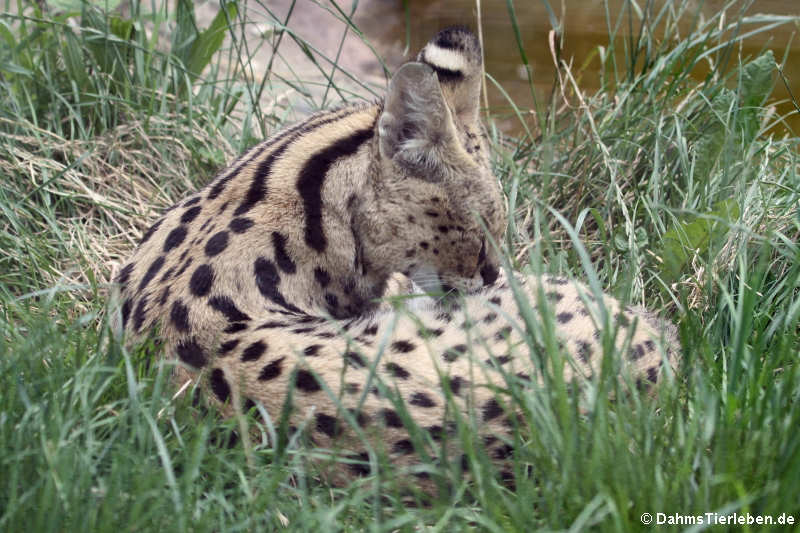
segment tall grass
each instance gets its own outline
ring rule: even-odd
[[[153,343],[129,351],[110,339],[103,315],[106,286],[113,270],[159,211],[202,183],[235,154],[282,125],[295,107],[310,108],[353,97],[355,79],[309,48],[323,80],[254,79],[251,61],[274,41],[303,38],[292,30],[291,15],[278,21],[255,50],[245,34],[251,25],[248,9],[268,8],[228,2],[209,28],[197,28],[190,2],[178,2],[173,9],[132,2],[128,11],[108,11],[77,2],[73,10],[43,9],[40,3],[8,2],[0,20],[0,205],[0,481],[0,530],[120,530],[413,530],[640,529],[642,512],[693,515],[711,512],[800,517],[800,418],[797,358],[800,347],[800,289],[798,136],[774,133],[780,120],[766,103],[776,79],[775,54],[739,58],[736,43],[744,35],[791,22],[786,17],[741,17],[734,2],[722,13],[704,21],[685,0],[665,0],[611,14],[602,91],[583,93],[567,63],[560,63],[552,97],[525,133],[511,139],[490,127],[496,166],[512,207],[506,250],[515,267],[591,279],[627,302],[643,303],[680,324],[682,363],[653,397],[623,392],[611,368],[580,394],[553,374],[545,387],[522,388],[513,378],[501,397],[519,408],[523,419],[514,432],[516,485],[511,491],[499,481],[468,420],[458,420],[456,435],[467,455],[467,477],[459,464],[421,465],[443,489],[434,500],[407,493],[378,450],[369,460],[383,464],[379,475],[337,489],[318,479],[319,458],[326,454],[285,433],[279,416],[268,425],[251,416],[246,422],[262,434],[248,448],[237,441],[239,420],[223,420],[174,391]],[[540,354],[553,330],[531,323],[530,351]],[[419,453],[441,445],[409,421],[409,431]],[[347,8],[325,3],[351,30],[357,32]],[[692,21],[690,32],[676,30],[680,21]],[[546,359],[560,360],[558,351],[544,349]],[[279,99],[288,86],[297,99]]]

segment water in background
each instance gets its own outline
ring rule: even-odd
[[[526,55],[532,70],[534,89],[532,94],[511,24],[506,0],[481,0],[486,71],[502,85],[518,107],[530,109],[547,104],[554,85],[555,69],[547,35],[552,28],[545,2],[538,0],[515,1],[514,7]],[[618,37],[631,35],[630,22],[634,34],[639,33],[638,16],[629,17],[622,7],[629,3],[625,0],[562,0],[552,0],[550,4],[559,20],[563,21],[563,59],[572,60],[573,72],[581,72],[580,86],[590,93],[599,87],[601,66],[596,47],[607,45],[610,31],[607,15],[620,22]],[[734,67],[740,59],[754,58],[765,48],[772,49],[777,60],[783,63],[783,71],[790,89],[800,104],[800,22],[796,21],[746,39],[731,55],[728,67]],[[417,50],[442,27],[460,24],[476,28],[476,0],[408,0],[411,28],[410,50]],[[398,0],[373,0],[380,8],[380,16],[365,17],[358,21],[369,38],[395,51],[402,49],[406,38],[405,16],[402,2]],[[789,92],[781,79],[776,77],[772,103],[776,103],[778,113],[787,116],[787,124],[795,135],[800,135],[800,115],[789,100]],[[760,13],[800,16],[800,0],[756,0],[745,13],[750,16]],[[507,113],[510,118],[500,123],[508,131],[519,130],[519,123],[511,114],[507,99],[495,87],[488,86],[490,105],[494,113]],[[706,17],[714,14],[731,2],[723,0],[694,1]],[[744,2],[739,2],[727,11],[726,20],[733,19]],[[685,16],[680,27],[687,33],[692,23],[692,17]],[[619,53],[616,61],[623,61],[617,71],[624,72],[624,60]],[[740,33],[751,31],[754,25],[741,28]],[[663,0],[655,2],[656,12],[663,4]],[[705,72],[692,73],[701,79]],[[637,3],[643,7],[647,1]]]

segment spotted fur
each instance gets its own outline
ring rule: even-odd
[[[565,369],[567,379],[589,376],[599,369],[604,332],[617,332],[614,343],[630,355],[621,365],[642,382],[656,382],[664,361],[672,361],[677,352],[672,331],[642,311],[622,308],[616,300],[564,279],[516,276],[506,279],[486,235],[500,241],[506,216],[498,182],[492,175],[478,115],[481,56],[476,38],[465,29],[441,31],[420,53],[416,61],[402,66],[392,79],[384,102],[323,112],[277,134],[243,154],[202,190],[174,206],[146,232],[137,250],[116,276],[120,300],[119,325],[132,339],[157,327],[166,354],[180,361],[175,380],[197,379],[226,413],[260,404],[271,417],[279,417],[293,387],[290,424],[309,427],[313,442],[326,447],[341,446],[359,458],[366,453],[348,421],[364,428],[400,465],[413,463],[416,449],[390,396],[400,395],[414,421],[440,440],[449,430],[445,399],[450,394],[458,410],[476,415],[486,433],[487,452],[502,464],[512,452],[501,436],[509,431],[509,399],[497,394],[510,377],[523,383],[539,379],[511,282],[518,283],[537,310],[527,323],[553,320],[564,350],[573,357]],[[458,302],[443,304],[416,293],[457,288],[468,294]],[[400,311],[380,302],[386,293],[413,295]],[[345,474],[357,475],[369,472],[364,463],[354,463]]]

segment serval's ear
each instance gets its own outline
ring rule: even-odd
[[[436,181],[440,179],[444,170],[442,165],[448,151],[452,149],[452,143],[457,141],[456,133],[452,118],[444,99],[437,76],[432,68],[426,64],[412,62],[402,66],[391,79],[383,111],[379,120],[380,151],[382,156],[391,159],[416,177]]]

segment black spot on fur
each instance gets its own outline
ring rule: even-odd
[[[226,296],[216,296],[209,298],[208,302],[211,307],[225,315],[229,322],[249,321],[250,317],[238,309],[232,299]]]
[[[221,344],[219,350],[219,355],[222,356],[227,354],[231,351],[237,347],[240,341],[237,339],[232,339],[234,340],[227,341]]]
[[[241,362],[257,361],[267,350],[267,345],[262,341],[256,341],[248,346],[244,349],[241,355]]]
[[[163,288],[158,304],[162,307],[166,302],[169,297],[171,291],[171,287],[172,286],[168,285]]]
[[[508,470],[502,470],[500,473],[500,478],[503,483],[510,491],[515,492],[516,490],[516,480],[515,476],[513,472]]]
[[[503,414],[504,411],[500,405],[494,397],[485,403],[482,408],[483,416],[483,421],[488,421],[493,419]]]
[[[356,281],[354,277],[349,277],[342,285],[343,292],[348,295],[352,293],[356,286]]]
[[[451,376],[446,378],[448,383],[449,388],[453,395],[458,395],[460,392],[462,387],[465,383],[464,379],[458,376]]]
[[[393,453],[406,454],[410,454],[414,452],[414,447],[412,442],[408,439],[397,440],[393,445],[392,450]]]
[[[500,297],[499,296],[495,296],[491,298],[490,297],[489,302],[495,305],[500,306],[502,302]]]
[[[258,376],[258,381],[266,381],[274,379],[280,376],[282,372],[282,367],[285,357],[281,357],[274,360],[269,363],[262,368]]]
[[[116,282],[123,287],[123,291],[127,284],[134,267],[133,263],[129,263],[123,267],[120,271],[116,279]]]
[[[140,246],[147,242],[158,229],[165,219],[162,218],[154,224],[143,234],[142,238],[139,243],[139,247]]]
[[[489,366],[496,367],[504,364],[508,362],[512,359],[510,355],[504,355],[496,357],[491,357],[485,360],[485,364]]]
[[[495,459],[502,460],[509,459],[512,455],[514,450],[513,446],[507,444],[503,444],[495,449],[492,454]]]
[[[205,254],[209,257],[215,256],[225,250],[228,244],[228,237],[229,235],[227,231],[220,231],[211,237],[207,242],[205,248]]]
[[[486,263],[480,270],[480,274],[485,286],[486,285],[490,285],[494,283],[497,279],[499,275],[498,269],[492,265]]]
[[[303,351],[304,356],[317,356],[320,348],[323,346],[318,344],[308,345]]]
[[[235,233],[240,234],[245,232],[255,224],[252,219],[244,217],[239,217],[231,220],[229,224],[229,229]]]
[[[298,370],[296,377],[296,387],[300,390],[307,393],[312,393],[321,390],[321,386],[314,375],[309,370]]]
[[[546,298],[547,296],[548,300],[554,303],[558,303],[559,302],[563,299],[564,295],[561,293],[557,291],[550,291],[546,293]]]
[[[141,292],[155,276],[164,264],[165,260],[165,256],[159,256],[150,266],[141,280],[137,291]]]
[[[442,321],[448,323],[453,320],[452,319],[452,315],[449,313],[444,312],[436,315],[436,320]]]
[[[412,405],[427,408],[435,407],[437,405],[434,401],[430,396],[425,393],[421,392],[416,392],[411,395],[409,402]]]
[[[383,422],[387,427],[396,428],[403,428],[403,423],[401,419],[397,413],[394,410],[386,408],[388,409],[383,409],[379,412],[379,416]]]
[[[166,270],[159,281],[161,283],[163,283],[169,279],[173,274],[175,269],[175,265],[167,270]]]
[[[330,312],[335,315],[337,314],[336,311],[338,308],[338,299],[336,295],[332,293],[325,293],[325,300]]]
[[[317,413],[316,418],[316,429],[329,437],[333,438],[341,433],[341,428],[337,418],[323,413]]]
[[[416,348],[414,344],[407,340],[399,340],[392,343],[391,347],[394,352],[399,353],[407,353],[412,351]]]
[[[433,440],[437,441],[441,441],[445,435],[453,435],[456,431],[456,427],[454,423],[451,422],[447,424],[446,429],[439,425],[432,425],[425,428],[428,433]]]
[[[184,241],[187,234],[187,231],[184,225],[180,225],[173,229],[167,236],[164,242],[163,250],[165,254],[166,253],[173,249],[178,247]]]
[[[144,322],[146,318],[147,296],[143,296],[139,301],[134,312],[133,323],[135,331],[140,331]]]
[[[279,232],[272,232],[272,242],[276,261],[279,268],[284,272],[290,274],[294,274],[296,271],[296,265],[289,255],[287,254],[285,244],[286,246],[287,237]]]
[[[188,257],[179,270],[175,273],[174,278],[177,278],[181,276],[188,268],[192,263],[193,259],[193,257]],[[183,258],[186,252],[188,252],[188,248],[181,257],[180,261],[183,261]]]
[[[564,324],[571,321],[574,317],[575,316],[571,313],[567,312],[563,312],[556,315],[556,319],[559,323]]]
[[[409,372],[399,365],[393,362],[387,362],[384,367],[389,374],[396,378],[401,379],[407,379],[411,376]]]
[[[355,475],[360,477],[367,476],[371,473],[371,467],[369,461],[369,457],[368,453],[364,452],[363,453],[357,454],[352,457],[353,460],[359,462],[349,463],[347,465],[348,469]]]
[[[308,160],[300,172],[297,182],[297,189],[303,201],[305,218],[305,241],[307,245],[318,252],[324,251],[327,246],[327,240],[324,233],[322,221],[322,188],[329,169],[338,160],[349,156],[355,153],[361,145],[373,136],[373,126],[360,130],[347,137],[340,139],[314,155]]]
[[[303,313],[300,309],[286,301],[282,294],[278,291],[277,286],[280,280],[276,267],[270,260],[260,257],[254,263],[254,272],[257,286],[262,295],[268,299],[290,311],[296,313]]]
[[[243,322],[234,322],[236,323],[231,323],[228,327],[223,330],[224,333],[229,334],[237,333],[246,329],[247,329],[248,325]]]
[[[429,329],[424,327],[417,331],[420,337],[427,338],[433,337],[434,338],[440,337],[445,331],[441,328]]]
[[[652,383],[656,383],[658,380],[658,370],[659,370],[657,366],[653,366],[647,370],[647,379]]]
[[[642,344],[637,344],[632,346],[629,350],[629,354],[632,360],[637,360],[644,356],[645,352],[644,348]]]
[[[563,286],[569,283],[569,279],[557,277],[549,276],[546,281],[551,284]]]
[[[305,315],[298,318],[294,321],[297,324],[305,324],[317,322],[321,323],[325,321],[324,318],[311,316],[312,315]]]
[[[589,342],[583,341],[576,341],[578,348],[577,352],[579,357],[582,361],[587,363],[590,361],[593,351],[592,346]]]
[[[173,302],[170,315],[170,319],[172,323],[178,331],[187,332],[191,328],[188,319],[188,308],[183,304],[181,300],[178,299]]]
[[[443,353],[442,356],[446,361],[451,362],[456,360],[459,356],[467,351],[467,346],[463,344],[459,344],[450,348]]]
[[[314,270],[314,275],[315,279],[320,286],[324,288],[327,287],[331,279],[329,273],[324,269],[320,267],[316,267]]]
[[[219,401],[224,403],[229,399],[231,390],[229,385],[225,379],[223,370],[219,368],[215,368],[212,372],[209,381],[212,390],[219,400]]]
[[[481,242],[481,248],[478,252],[478,265],[482,265],[486,260],[486,239],[482,239]]]
[[[482,320],[485,324],[489,324],[491,323],[497,318],[497,314],[493,312],[489,312],[485,317],[484,316]]]
[[[285,328],[289,326],[289,324],[285,322],[275,321],[269,321],[260,325],[257,329],[264,329],[281,328]]]
[[[190,292],[195,296],[200,297],[207,295],[210,290],[213,283],[214,272],[211,266],[207,264],[204,264],[197,267],[190,278],[189,285]]]
[[[186,224],[190,223],[195,220],[200,213],[202,209],[200,206],[194,206],[184,211],[180,219],[181,223]]]
[[[512,329],[511,326],[504,326],[495,333],[495,338],[497,341],[501,341],[507,338],[508,338],[511,333]]]
[[[128,321],[130,315],[132,304],[131,298],[127,298],[123,303],[121,310],[122,325],[123,329],[124,329]]]
[[[363,334],[366,335],[372,336],[376,334],[378,330],[378,324],[372,324],[363,330]]]
[[[370,416],[360,410],[350,408],[348,411],[355,420],[359,427],[363,427],[367,426],[370,422]]]
[[[345,359],[350,366],[357,368],[363,368],[367,366],[366,362],[358,353],[351,351],[344,353]]]
[[[253,409],[257,408],[257,405],[255,401],[249,398],[245,398],[244,403],[242,408],[244,413],[248,413]]]
[[[179,342],[176,349],[179,358],[185,363],[196,368],[201,368],[206,365],[207,360],[203,348],[193,339],[186,339]]]
[[[655,343],[651,340],[646,340],[644,343],[647,351],[650,352],[652,352],[655,348]]]

